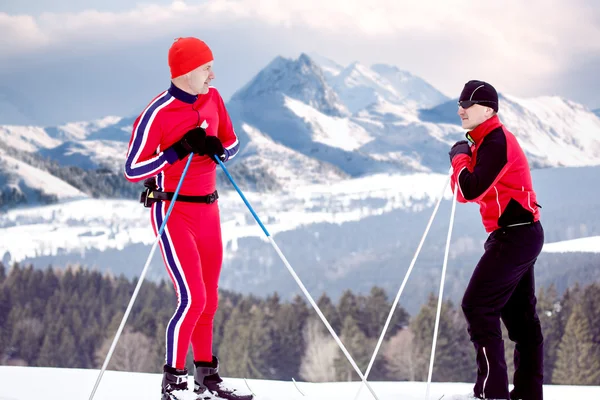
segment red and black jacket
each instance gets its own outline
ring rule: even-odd
[[[506,129],[499,120],[498,116],[494,116],[478,126],[467,134],[472,143],[471,150],[473,155],[459,154],[453,158],[452,163],[453,171],[451,181],[452,190],[455,191],[458,185],[457,201],[465,203],[474,202],[479,204],[484,226],[487,232],[492,232],[498,228],[538,221],[540,217],[539,206],[536,201],[536,195],[533,190],[531,175],[527,159],[519,144],[513,134]]]

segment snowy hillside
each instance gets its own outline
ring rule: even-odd
[[[30,202],[44,203],[56,201],[64,201],[68,199],[81,198],[87,197],[84,193],[47,172],[27,164],[9,155],[4,149],[0,148],[0,195],[6,200],[12,200],[18,203],[26,199]]]
[[[569,240],[565,241],[544,244],[543,252],[554,253],[584,252],[600,253],[600,236],[592,236],[594,237],[589,237]]]
[[[56,127],[16,126],[12,125],[0,126],[0,207],[8,208],[20,205],[33,205],[49,203],[74,197],[86,197],[94,192],[99,198],[115,194],[119,197],[128,197],[131,190],[125,187],[125,181],[121,172],[125,157],[133,118],[107,117],[96,121],[71,123]],[[88,186],[93,182],[97,187]]]
[[[600,109],[596,109],[596,110],[591,111],[598,116],[600,117]]]
[[[500,116],[508,128],[513,131],[526,151],[531,162],[545,166],[569,166],[598,165],[600,160],[600,118],[581,105],[559,97],[541,97],[530,99],[522,99],[509,95],[502,95]]]
[[[148,224],[149,211],[135,201],[86,199],[69,203],[68,207],[61,205],[50,205],[42,207],[12,210],[0,217],[2,236],[0,243],[0,256],[10,253],[10,260],[15,261],[42,256],[57,256],[61,253],[83,253],[87,250],[123,249],[129,245],[139,243],[148,245],[154,241],[154,235]],[[438,195],[445,176],[436,175],[387,176],[383,176],[341,181],[335,184],[330,182],[295,188],[294,192],[277,196],[264,196],[260,193],[250,192],[245,193],[252,205],[260,211],[272,234],[293,230],[302,226],[327,222],[339,224],[350,221],[357,221],[371,215],[379,215],[396,208],[419,210],[431,204],[432,197]],[[262,237],[262,232],[253,219],[248,219],[248,213],[235,192],[225,192],[220,199],[224,246],[235,252],[238,240],[247,237]],[[406,188],[401,192],[396,191],[400,187]]]
[[[331,165],[320,162],[273,141],[270,137],[249,125],[243,124],[241,130],[249,139],[243,151],[244,157],[243,163],[239,163],[230,168],[233,172],[240,170],[247,170],[254,178],[254,188],[260,191],[260,187],[275,188],[292,193],[296,188],[312,184],[321,184],[334,183],[349,178],[346,174]]]
[[[0,141],[5,145],[20,150],[31,152],[33,152],[43,148],[52,148],[61,144],[61,141],[49,135],[47,131],[42,127],[28,126],[5,125],[0,127]]]
[[[412,257],[446,179],[444,174],[383,174],[361,178],[330,180],[305,185],[294,173],[285,178],[281,173],[277,178],[287,183],[286,190],[267,194],[242,188],[249,201],[314,296],[319,296],[324,290],[334,298],[346,288],[364,292],[379,284],[389,292],[395,291]],[[0,259],[7,263],[19,261],[41,266],[75,263],[132,276],[138,274],[143,264],[139,254],[147,255],[154,238],[149,222],[149,211],[134,201],[85,199],[61,205],[12,210],[0,216]],[[275,291],[291,296],[298,291],[294,282],[265,240],[262,232],[237,194],[220,186],[220,204],[225,255],[221,286],[232,290],[263,295]],[[542,217],[547,243],[600,235],[600,205],[597,201],[600,184],[600,167],[554,169],[534,170],[533,178],[542,208]],[[448,297],[458,296],[473,266],[481,255],[485,238],[477,206],[460,204],[457,209],[449,266],[453,272],[448,279]],[[410,309],[417,308],[430,291],[435,291],[442,261],[450,208],[450,193],[447,189],[437,219],[433,225],[402,305]],[[554,266],[561,254],[545,252],[538,270],[540,285],[570,281],[566,274],[583,282],[596,276],[600,259],[593,253],[565,269]],[[150,274],[152,278],[165,277],[161,257],[155,253]],[[294,170],[295,159],[291,156],[280,163],[281,170]],[[257,162],[256,168],[272,171],[274,166],[259,164],[261,158],[248,158]],[[267,138],[248,128],[258,142]]]
[[[284,105],[308,125],[309,129],[312,134],[311,140],[317,143],[321,143],[334,148],[338,148],[347,151],[355,151],[373,139],[366,130],[349,119],[345,118],[333,117],[328,116],[320,112],[314,108],[300,101],[287,97],[284,100]]]
[[[120,172],[123,167],[125,158],[127,151],[128,143],[123,141],[101,140],[84,140],[80,141],[67,141],[55,147],[51,148],[40,149],[37,154],[55,161],[64,166],[71,165],[86,169],[108,168],[115,172]]]
[[[62,165],[73,165],[86,169],[97,168],[106,166],[116,169],[120,169],[125,157],[127,146],[131,133],[132,118],[108,117],[90,122],[75,122],[56,127],[16,126],[10,125],[0,126],[0,136],[3,146],[38,154],[56,161]]]
[[[42,387],[45,400],[88,399],[98,376],[98,370],[68,369],[0,366],[0,375],[12,384],[0,386],[0,400],[28,400],[38,398]],[[255,395],[255,400],[342,400],[353,399],[361,382],[308,383],[299,381],[296,386],[290,376],[290,381],[249,380],[225,378],[228,384],[247,391],[249,387]],[[104,375],[94,398],[96,400],[124,400],[157,398],[160,390],[161,375],[157,374],[107,371]],[[369,382],[380,400],[424,400],[426,396],[427,384],[423,382]],[[547,400],[563,400],[567,398],[581,400],[594,400],[600,397],[600,387],[590,386],[573,386],[545,385],[543,397]],[[469,400],[468,394],[472,391],[472,383],[441,383],[433,382],[430,388],[430,399]],[[358,400],[369,400],[374,399],[367,389],[363,389]]]

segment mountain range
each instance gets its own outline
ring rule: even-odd
[[[449,167],[448,147],[465,136],[457,114],[456,99],[450,99],[422,79],[396,67],[382,64],[367,66],[357,63],[344,66],[320,56],[303,54],[296,59],[277,57],[232,96],[227,106],[243,148],[228,168],[274,233],[293,265],[297,266],[313,290],[337,294],[349,287],[367,290],[375,283],[394,290],[400,269],[407,267]],[[152,240],[145,212],[134,200],[140,188],[125,181],[121,172],[135,116],[113,117],[52,127],[0,125],[0,225],[4,233],[0,255],[5,262],[26,261],[44,265],[78,262],[121,273],[134,274]],[[600,181],[600,115],[579,104],[560,97],[519,98],[500,92],[500,118],[517,137],[534,168],[534,179],[547,223],[547,240],[556,241],[600,234],[600,206],[597,201]],[[254,221],[220,172],[221,203],[226,254],[223,287],[264,294],[274,287],[291,294],[296,288],[265,243]],[[475,206],[459,207],[452,257],[457,263],[448,294],[456,296],[481,252],[481,242],[485,239]],[[423,264],[408,294],[414,307],[435,285],[446,230],[442,223],[433,229],[421,259]],[[567,282],[577,276],[591,277],[590,265],[598,265],[598,255],[575,255],[583,260],[577,272],[564,255],[551,254],[542,263],[544,283]],[[449,206],[446,200],[441,208],[439,220],[448,221]],[[158,256],[153,263],[157,276],[164,276]],[[556,264],[570,265],[557,271]]]

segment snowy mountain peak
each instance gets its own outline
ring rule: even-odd
[[[310,53],[309,56],[312,60],[320,66],[326,78],[328,79],[338,75],[344,68],[343,66],[328,58],[323,56],[316,53]]]
[[[382,98],[393,102],[400,101],[398,94],[391,84],[381,77],[375,72],[358,62],[354,62],[345,68],[336,76],[329,79],[332,86],[349,110],[354,114],[372,104],[377,102]]]
[[[591,111],[599,117],[600,117],[600,108],[598,109]]]
[[[303,102],[328,115],[339,116],[347,114],[347,110],[339,100],[335,92],[330,88],[325,79],[322,69],[307,55],[302,53],[297,60],[287,59],[279,56],[275,59],[261,71],[246,85],[232,96],[232,101],[255,101],[260,98],[283,95]]]
[[[355,114],[375,104],[384,101],[391,104],[415,109],[432,107],[446,101],[447,97],[426,82],[424,80],[394,66],[382,64],[375,64],[370,68],[358,62],[353,62],[337,74],[328,78],[332,86],[349,110]]]
[[[115,116],[108,116],[97,120],[73,122],[59,126],[46,128],[46,130],[50,136],[60,140],[84,140],[89,138],[96,133],[107,129],[112,130],[115,126],[119,126],[123,118]]]
[[[371,66],[372,70],[383,76],[393,74],[400,74],[404,76],[406,76],[406,78],[412,78],[414,77],[410,72],[401,70],[396,66],[392,65],[384,64],[375,64]]]
[[[399,94],[403,102],[408,103],[413,103],[419,108],[423,108],[432,107],[448,100],[448,97],[443,94],[420,77],[414,75],[407,71],[400,70],[398,67],[384,64],[375,64],[370,68],[391,83],[394,88]]]

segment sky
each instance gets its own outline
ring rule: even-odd
[[[430,0],[362,0],[209,0],[199,1],[61,0],[29,1],[5,0],[0,7],[0,107],[14,107],[36,123],[44,125],[100,118],[107,115],[128,116],[138,114],[152,98],[170,85],[166,52],[177,36],[195,36],[207,41],[215,56],[216,86],[226,100],[278,55],[296,58],[301,53],[318,53],[345,66],[357,60],[363,64],[388,63],[419,76],[450,97],[457,97],[464,83],[471,79],[488,80],[501,92],[523,97],[558,95],[583,104],[591,109],[600,108],[600,6],[596,0],[573,0],[569,2],[550,0],[484,2],[477,0],[434,1]]]

